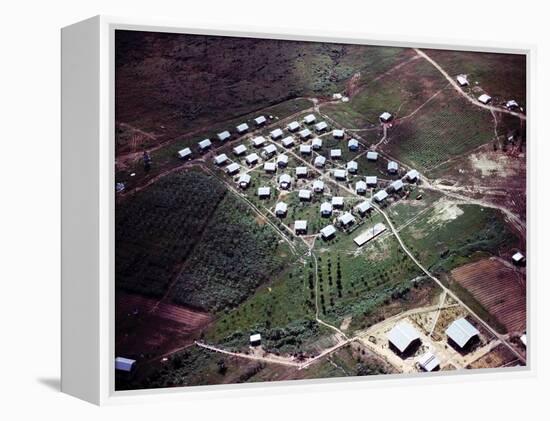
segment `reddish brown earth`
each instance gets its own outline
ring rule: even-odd
[[[523,274],[515,268],[507,265],[497,259],[487,259],[462,266],[452,271],[453,278],[462,286],[467,289],[480,304],[503,324],[510,333],[520,333],[525,331],[526,325],[526,301],[525,278]]]
[[[166,303],[158,303],[158,300],[143,297],[119,292],[116,296],[116,354],[131,357],[137,357],[142,355],[147,359],[155,358],[192,343],[199,336],[201,331],[212,321],[212,315],[184,307]]]

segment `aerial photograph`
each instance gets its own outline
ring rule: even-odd
[[[433,376],[470,371],[507,370],[528,366],[527,265],[527,55],[485,52],[122,30],[115,30],[115,245],[115,346],[113,358],[116,391],[299,380],[394,376]]]

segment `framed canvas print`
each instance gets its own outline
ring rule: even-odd
[[[205,390],[216,393],[238,389],[367,383],[373,379],[409,382],[437,381],[443,376],[511,376],[531,370],[529,324],[527,156],[529,152],[529,86],[531,49],[505,46],[454,45],[304,33],[248,32],[233,28],[197,28],[97,17],[62,29],[62,189],[63,193],[62,330],[62,390],[97,404],[163,396],[184,396]]]

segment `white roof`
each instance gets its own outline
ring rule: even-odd
[[[258,196],[269,196],[270,194],[270,187],[259,187],[258,190]]]
[[[257,342],[261,341],[261,334],[257,333],[258,334],[254,334],[250,335],[250,342]]]
[[[337,219],[344,225],[347,225],[351,223],[355,222],[355,218],[350,212],[346,212]]]
[[[388,339],[400,352],[404,352],[408,347],[412,343],[416,340],[420,338],[418,331],[409,323],[405,321],[403,321],[394,326],[387,334]]]
[[[303,166],[298,166],[300,167],[296,167],[296,174],[299,175],[307,175],[308,171],[307,167]]]
[[[239,170],[240,168],[240,166],[236,163],[231,163],[226,167],[226,171],[229,173],[231,173]]]
[[[315,190],[323,190],[324,188],[324,182],[320,180],[315,180],[313,184],[314,191]]]
[[[342,94],[340,93],[334,93],[333,95],[333,99],[339,100],[342,99]]]
[[[419,178],[419,174],[417,170],[412,169],[406,173],[407,180],[408,178],[410,181],[417,180],[415,179]]]
[[[252,141],[253,145],[257,147],[265,143],[266,139],[262,136],[257,136],[259,137],[255,137]]]
[[[283,136],[283,132],[282,129],[278,128],[270,132],[270,135],[272,139],[276,139]]]
[[[282,174],[279,178],[279,182],[280,184],[285,183],[291,183],[292,179],[290,175],[286,174]]]
[[[294,122],[289,123],[287,127],[288,129],[288,130],[292,131],[297,130],[300,126],[300,124],[296,121],[292,121]]]
[[[322,147],[322,139],[317,137],[312,140],[312,145],[314,148],[318,148]]]
[[[340,129],[334,129],[332,133],[334,137],[343,137],[344,135],[344,131]]]
[[[440,365],[440,362],[438,358],[431,352],[427,352],[418,359],[418,363],[422,369],[428,372],[432,371]]]
[[[356,139],[353,138],[348,141],[348,147],[351,148],[357,148],[359,145],[359,143],[357,139]]]
[[[282,202],[278,202],[276,205],[275,209],[275,213],[286,213],[288,207],[286,203]]]
[[[464,318],[462,318],[452,322],[445,332],[449,338],[450,338],[462,349],[468,342],[472,338],[479,334],[478,330]]]
[[[243,153],[247,150],[246,146],[242,144],[239,145],[233,148],[233,152],[238,155],[242,154]]]
[[[374,185],[377,184],[377,176],[367,176],[365,177],[367,184],[371,185],[374,184]]]
[[[398,166],[397,162],[393,161],[389,161],[387,166],[388,170],[398,170]]]
[[[239,176],[238,182],[239,184],[243,183],[245,184],[249,184],[251,180],[251,176],[249,174],[245,173]]]
[[[228,160],[228,158],[226,154],[224,153],[219,155],[218,155],[214,158],[214,162],[219,165],[220,164],[221,164]]]
[[[524,259],[524,255],[520,252],[516,252],[512,257],[512,258],[515,262],[519,262],[523,260]]]
[[[487,94],[483,94],[478,97],[478,99],[479,101],[485,104],[486,104],[491,101],[492,98],[488,95]]]
[[[302,138],[306,138],[310,136],[311,135],[311,131],[310,130],[306,128],[307,129],[302,130],[299,132],[299,136]]]
[[[272,162],[266,162],[264,165],[264,170],[267,171],[276,171],[276,163]]]
[[[342,152],[341,149],[332,149],[331,148],[330,153],[331,158],[335,158],[340,157],[342,156]]]
[[[314,114],[309,114],[304,117],[304,122],[308,124],[309,124],[313,123],[316,119],[316,118]]]
[[[277,162],[288,163],[288,156],[284,154],[279,154],[277,158]]]
[[[254,119],[254,120],[257,125],[258,125],[265,123],[267,121],[265,117],[266,116],[260,116]]]
[[[387,112],[383,112],[380,116],[379,118],[384,121],[385,121],[389,120],[392,116],[391,113]]]
[[[252,153],[248,155],[247,155],[245,159],[247,163],[253,163],[258,161],[259,157],[256,153]]]
[[[358,163],[355,161],[349,161],[346,166],[347,170],[352,172],[357,170],[358,168]]]
[[[397,180],[391,183],[391,187],[396,191],[397,191],[403,188],[404,184],[403,184],[402,180]]]
[[[212,141],[211,143],[210,139],[205,139],[201,141],[198,144],[201,149],[204,149],[210,147],[212,145]]]
[[[375,200],[379,202],[382,201],[388,197],[388,195],[386,191],[384,190],[380,190],[373,196]]]
[[[520,339],[524,346],[527,346],[527,336],[525,332],[523,335],[521,335]]]
[[[371,207],[371,206],[370,202],[365,200],[356,206],[356,209],[359,211],[364,213],[364,212],[368,211]]]
[[[221,132],[217,134],[218,139],[221,141],[223,141],[227,139],[231,136],[229,131],[226,130],[226,131]]]
[[[127,372],[131,371],[136,361],[135,360],[123,357],[116,357],[115,360],[115,368],[116,370],[125,371]]]
[[[310,199],[311,197],[311,191],[306,189],[303,189],[299,190],[299,198],[304,199]]]
[[[305,220],[296,220],[294,226],[296,231],[297,230],[306,230],[307,228],[307,221]]]
[[[458,75],[456,79],[459,84],[462,85],[468,85],[468,81],[466,77],[463,75]]]
[[[385,224],[381,223],[376,223],[372,228],[368,228],[355,238],[354,241],[358,247],[360,247],[386,230]]]
[[[341,179],[346,178],[346,170],[342,169],[335,169],[334,172],[334,177],[337,178]]]
[[[184,158],[192,154],[191,149],[188,147],[187,147],[183,149],[179,151],[178,150],[178,154],[180,158]]]
[[[239,125],[236,128],[239,133],[241,133],[249,129],[247,123],[243,123]]]
[[[291,136],[287,136],[282,140],[282,144],[286,147],[290,146],[294,144],[294,138]]]
[[[333,198],[332,196],[331,202],[333,206],[342,206],[344,203],[344,198],[340,196],[334,196]]]
[[[515,107],[519,107],[519,105],[516,100],[508,100],[506,103],[506,107],[511,108]]]
[[[367,151],[367,159],[370,160],[377,160],[378,156],[378,153],[373,151],[369,151],[368,153]]]
[[[323,156],[320,155],[315,158],[314,163],[315,166],[321,166],[325,165],[326,160],[327,159]]]
[[[315,123],[315,127],[316,131],[321,131],[327,129],[328,126],[326,122],[323,121],[316,124]]]
[[[323,202],[320,207],[321,214],[322,213],[328,213],[332,212],[332,204],[328,202]]]
[[[336,230],[334,226],[333,225],[329,225],[320,230],[321,235],[325,238],[329,237],[336,233]]]
[[[366,181],[360,180],[356,182],[355,187],[356,192],[359,191],[366,191],[367,187]]]
[[[265,147],[264,148],[265,153],[270,154],[275,153],[277,150],[276,146],[274,144],[270,144]]]
[[[300,145],[300,149],[299,147],[300,152],[306,154],[311,153],[311,145],[307,145],[303,144],[305,145]]]

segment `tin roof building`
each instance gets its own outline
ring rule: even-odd
[[[239,156],[246,152],[247,149],[245,145],[241,144],[233,148],[233,153],[238,156]]]
[[[294,144],[294,138],[291,136],[286,136],[282,141],[283,146],[287,148],[292,147]]]
[[[229,131],[225,130],[217,134],[218,139],[223,142],[223,141],[228,140],[231,136]]]
[[[340,208],[344,206],[344,198],[340,196],[333,196],[331,200],[332,206]]]
[[[318,193],[323,192],[324,188],[324,182],[321,180],[315,180],[313,184],[313,190]]]
[[[264,152],[267,156],[270,156],[274,155],[277,151],[277,147],[273,144],[269,144],[263,148]]]
[[[311,124],[315,122],[316,120],[316,118],[314,114],[309,114],[305,116],[303,121],[307,124]]]
[[[179,151],[178,152],[178,157],[181,159],[189,158],[192,154],[191,148],[187,147]]]
[[[270,195],[270,187],[259,187],[257,191],[258,196],[261,198],[269,197]]]
[[[252,153],[248,155],[247,155],[245,159],[248,165],[252,165],[257,163],[259,159],[259,157],[256,153]]]
[[[478,101],[484,104],[488,104],[492,99],[493,98],[486,94],[483,94],[478,97]]]
[[[367,176],[366,175],[365,180],[368,186],[376,186],[377,184],[377,176]]]
[[[463,348],[474,338],[481,333],[470,323],[464,318],[460,318],[452,322],[449,326],[445,332],[447,335],[458,347]]]
[[[198,145],[201,150],[205,150],[211,147],[212,145],[212,141],[211,143],[210,139],[205,139],[199,142],[198,141]]]
[[[373,197],[379,203],[383,201],[388,197],[388,193],[385,190],[381,190],[377,192]]]
[[[281,138],[283,136],[283,132],[282,129],[278,128],[270,132],[270,137],[274,140]]]
[[[131,372],[134,367],[136,363],[136,360],[131,359],[123,357],[116,357],[115,360],[115,370],[117,370],[127,372]]]
[[[319,155],[314,159],[314,163],[315,167],[321,168],[324,167],[324,166],[326,162],[326,158],[323,156]]]
[[[336,139],[342,139],[344,136],[344,131],[340,129],[334,129],[332,133],[333,137]]]
[[[387,112],[383,112],[379,117],[380,121],[384,123],[386,123],[390,121],[393,117],[391,113]]]
[[[279,202],[276,204],[275,211],[276,216],[280,217],[284,217],[286,215],[288,208],[287,204],[283,202]]]
[[[237,132],[240,134],[242,134],[248,131],[249,129],[249,127],[247,123],[242,123],[236,127]]]
[[[369,151],[368,153],[367,151],[367,160],[374,161],[376,161],[378,158],[378,153],[373,151]]]
[[[311,198],[311,191],[306,189],[302,189],[300,190],[298,195],[300,200],[310,200]]]
[[[391,173],[396,173],[398,170],[398,164],[394,161],[389,161],[387,167],[388,172]]]
[[[308,138],[312,135],[312,132],[308,129],[307,128],[302,130],[299,133],[300,138],[303,140],[307,139]]]
[[[321,235],[323,239],[329,239],[334,236],[336,232],[336,228],[333,225],[329,225],[320,230]]]
[[[256,118],[255,117],[254,121],[257,126],[260,126],[266,123],[267,121],[265,117],[266,116],[260,116]]]
[[[431,352],[428,352],[424,354],[418,359],[418,363],[422,370],[423,370],[427,372],[431,372],[435,370],[440,366],[440,362],[438,358]]]
[[[287,155],[283,154],[279,154],[277,158],[277,165],[280,167],[286,167],[289,159]]]
[[[273,162],[268,162],[264,163],[264,171],[267,173],[271,173],[276,172],[276,167],[277,167],[275,163]]]
[[[299,129],[300,128],[300,124],[296,121],[292,121],[294,122],[289,123],[287,127],[287,129],[291,132],[293,132]]]
[[[338,221],[345,227],[346,227],[353,224],[355,221],[355,217],[349,212],[347,212],[342,215],[338,217]]]
[[[458,75],[456,79],[459,85],[460,86],[462,87],[470,85],[465,75]]]
[[[356,173],[358,169],[358,163],[355,161],[349,161],[346,166],[347,171],[351,173]]]
[[[367,189],[367,185],[365,181],[361,180],[360,180],[355,183],[355,190],[357,194],[365,194]]]
[[[322,148],[322,139],[317,137],[312,140],[312,147],[314,150],[318,150]]]
[[[298,166],[300,167],[296,167],[296,176],[299,177],[306,177],[308,174],[308,170],[306,166]]]
[[[228,159],[227,155],[225,154],[219,154],[221,155],[217,155],[214,159],[214,163],[217,165],[221,165],[225,163]]]
[[[252,139],[252,143],[254,147],[259,147],[263,145],[266,141],[266,140],[263,136],[259,136]]]
[[[330,152],[330,158],[333,159],[337,159],[341,158],[342,154],[342,153],[341,149],[331,149]]]
[[[301,144],[299,150],[301,154],[308,155],[312,153],[311,145],[303,144],[302,146]]]
[[[320,212],[322,216],[330,216],[332,213],[332,208],[333,210],[331,203],[327,202],[323,202],[320,207]]]
[[[357,141],[358,140],[353,138],[348,141],[348,149],[351,151],[356,151],[359,147],[359,142]]]
[[[323,122],[316,123],[314,127],[317,132],[319,133],[324,131],[328,129],[328,126],[326,122],[322,121]]]
[[[307,221],[305,220],[296,220],[294,226],[295,232],[298,233],[306,233],[307,231]]]
[[[225,169],[227,173],[231,175],[239,171],[240,170],[240,166],[236,163],[230,163]]]
[[[286,189],[290,187],[292,180],[289,174],[282,174],[279,178],[279,186],[280,184],[281,188]]]
[[[249,174],[245,173],[241,175],[238,180],[239,186],[242,188],[247,188],[249,185],[251,181],[251,177]]]
[[[406,351],[412,346],[420,341],[420,336],[417,330],[409,323],[405,321],[402,321],[394,326],[387,334],[388,341],[402,354]]]

